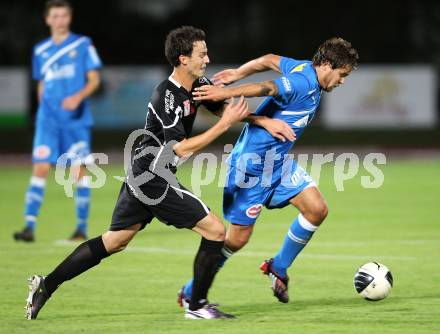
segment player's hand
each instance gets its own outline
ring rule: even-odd
[[[82,97],[77,94],[75,94],[64,99],[62,103],[62,107],[63,109],[71,111],[76,110],[82,101]]]
[[[193,93],[193,97],[195,101],[203,101],[207,100],[215,102],[225,101],[224,100],[230,97],[227,93],[227,89],[219,86],[209,85],[205,85],[200,87],[195,88],[194,92]]]
[[[250,110],[249,112],[248,104],[243,96],[241,96],[237,103],[234,103],[234,98],[232,98],[230,103],[226,106],[223,112],[222,116],[220,120],[221,122],[225,122],[228,126],[230,126],[235,123],[239,122],[250,115]]]
[[[278,139],[283,142],[287,140],[292,141],[296,141],[296,136],[292,128],[283,120],[275,119],[265,117],[260,121],[259,125],[267,131],[274,137]]]
[[[212,77],[212,81],[214,85],[227,85],[239,80],[243,78],[242,77],[238,72],[236,69],[226,69],[217,73]]]

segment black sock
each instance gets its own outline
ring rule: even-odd
[[[62,262],[45,278],[44,283],[49,296],[64,282],[77,276],[100,263],[101,260],[109,256],[102,241],[102,235],[93,239],[88,240],[80,245]]]
[[[222,259],[221,250],[225,242],[221,241],[213,241],[202,238],[200,246],[194,262],[194,278],[192,292],[192,296],[190,304],[190,310],[196,310],[202,307],[206,303],[208,291],[211,286],[219,267],[219,263]]]

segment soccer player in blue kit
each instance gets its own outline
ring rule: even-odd
[[[102,66],[101,61],[89,37],[78,35],[70,32],[70,25],[72,17],[72,7],[66,0],[51,0],[46,2],[45,13],[45,20],[50,29],[51,36],[35,45],[33,52],[33,78],[38,81],[38,94],[39,106],[37,114],[32,156],[33,170],[29,187],[26,194],[25,213],[25,228],[20,232],[13,233],[16,241],[34,242],[34,233],[38,212],[43,201],[46,179],[52,165],[56,164],[59,157],[66,153],[74,169],[76,177],[76,190],[75,197],[77,217],[77,227],[70,239],[75,240],[83,240],[87,238],[87,221],[89,213],[90,191],[85,166],[85,159],[90,153],[90,149],[92,118],[87,99],[100,85],[100,76],[97,70]]]
[[[228,69],[218,73],[212,79],[217,86],[201,86],[194,94],[196,100],[207,100],[218,101],[235,96],[242,95],[246,97],[268,96],[256,110],[256,115],[282,120],[289,124],[295,133],[296,140],[279,140],[271,135],[263,128],[250,124],[246,124],[230,155],[228,175],[224,189],[223,206],[224,216],[230,223],[222,252],[223,262],[246,245],[253,231],[253,227],[263,207],[270,209],[282,208],[293,204],[299,211],[299,215],[294,219],[278,252],[274,257],[264,261],[260,268],[269,277],[274,295],[280,302],[287,303],[289,299],[287,270],[326,217],[328,213],[327,205],[315,182],[311,178],[288,154],[290,150],[314,117],[320,101],[322,91],[330,92],[336,87],[344,83],[345,79],[357,65],[358,54],[348,41],[341,38],[331,38],[320,45],[312,60],[295,60],[290,58],[269,54],[246,63],[237,69]],[[241,85],[236,87],[222,87],[255,73],[268,70],[278,71],[283,75],[275,80]],[[191,297],[192,281],[189,281],[179,292],[177,301],[186,308]]]

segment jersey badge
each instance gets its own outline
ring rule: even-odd
[[[296,72],[300,72],[304,70],[303,69],[307,63],[303,63],[303,64],[298,65],[292,69],[290,73]]]
[[[74,49],[69,52],[69,57],[73,59],[76,58],[77,54],[77,51]]]
[[[184,116],[188,116],[191,112],[190,100],[185,100],[184,102],[183,100],[184,112]]]

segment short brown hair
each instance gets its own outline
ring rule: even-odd
[[[205,33],[203,30],[190,26],[183,26],[173,30],[167,35],[165,43],[165,55],[168,61],[171,65],[175,67],[180,65],[179,55],[187,56],[191,56],[193,50],[193,46],[194,42],[201,41],[205,41],[206,37]]]
[[[327,40],[319,46],[317,51],[313,57],[312,61],[314,66],[319,66],[326,62],[330,64],[333,69],[342,68],[346,66],[350,66],[353,68],[357,67],[358,54],[356,50],[352,47],[351,43],[339,37],[334,37]]]
[[[69,1],[65,0],[49,0],[47,1],[46,2],[44,12],[44,16],[47,17],[50,11],[50,9],[54,8],[58,8],[63,7],[68,8],[72,13],[73,9]]]

